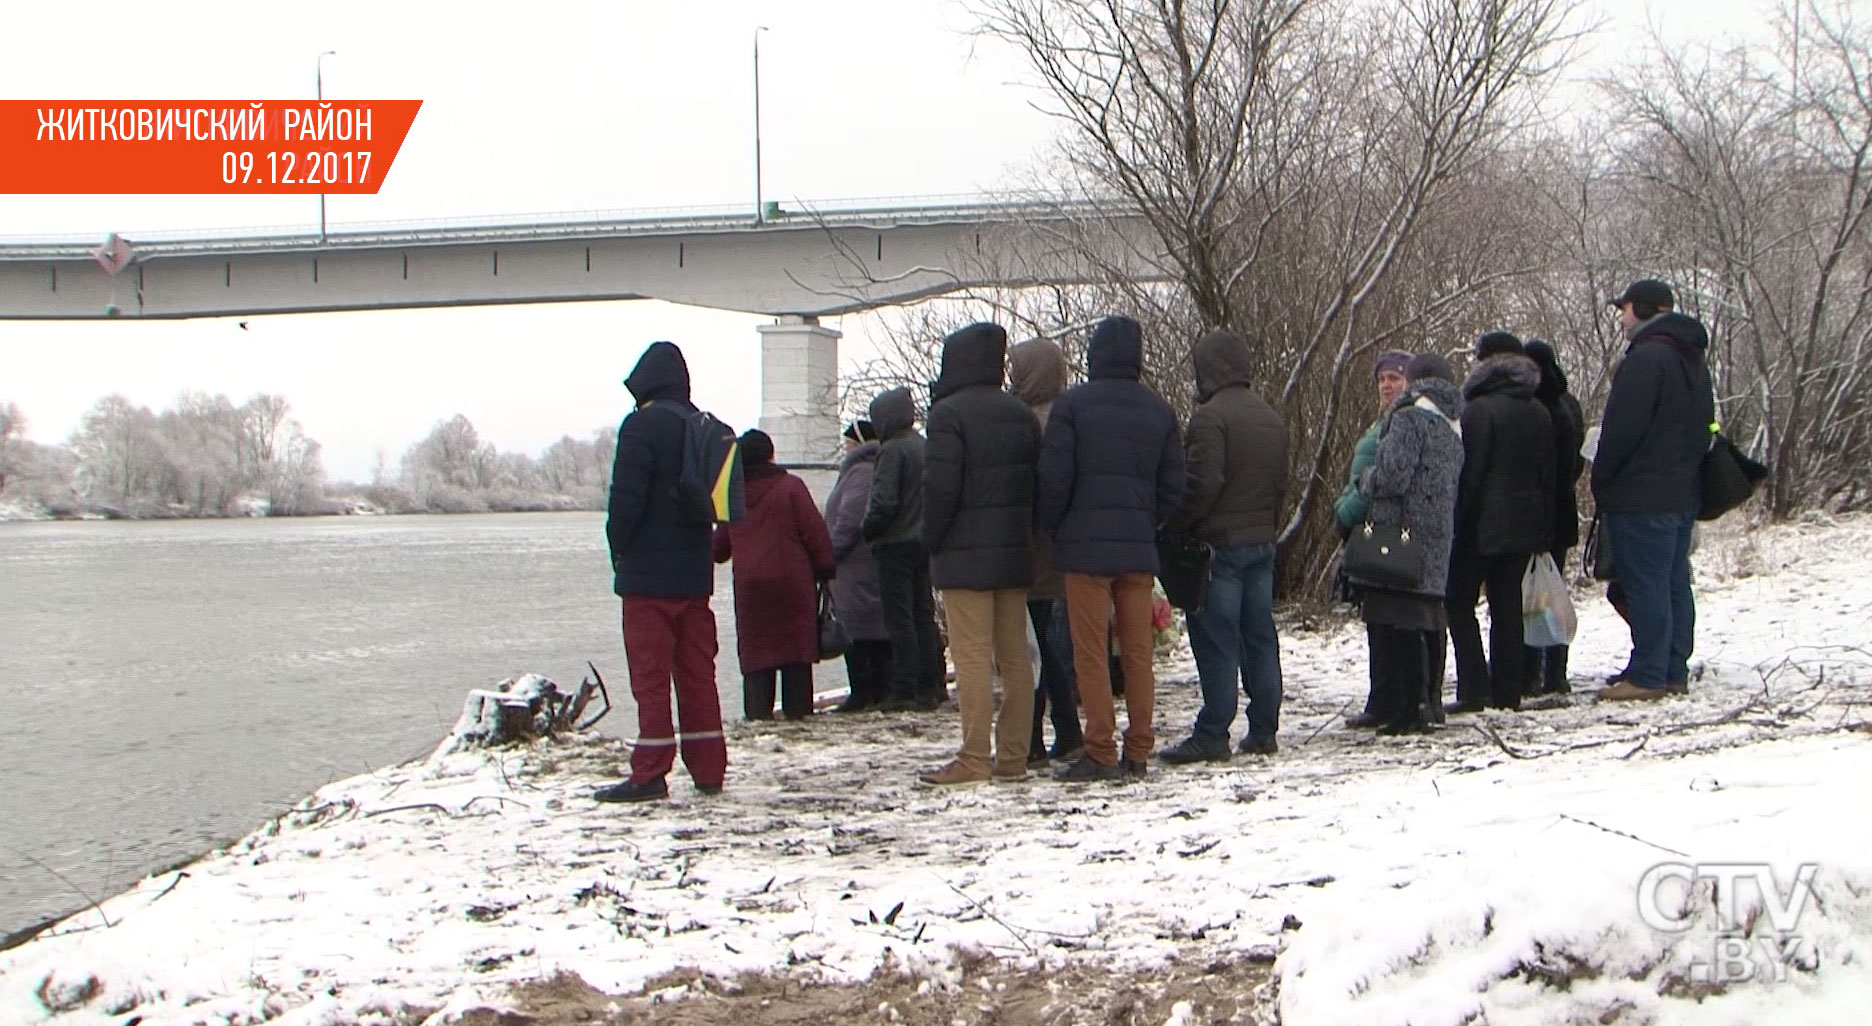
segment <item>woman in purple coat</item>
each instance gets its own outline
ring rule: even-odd
[[[888,696],[891,667],[891,647],[883,619],[876,564],[870,548],[862,538],[861,525],[869,499],[879,444],[870,420],[855,420],[843,433],[845,452],[837,480],[826,502],[826,516],[837,573],[832,585],[833,606],[851,642],[845,658],[850,689],[848,698],[834,712],[870,711]]]
[[[813,711],[812,665],[818,661],[818,582],[833,579],[836,569],[827,527],[803,480],[775,466],[772,438],[756,429],[742,435],[741,448],[745,474],[746,516],[716,531],[713,541],[715,563],[733,561],[733,590],[739,661],[744,680],[744,712],[749,720],[772,719],[777,675],[783,711],[788,719],[802,719]]]

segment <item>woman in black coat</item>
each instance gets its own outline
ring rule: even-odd
[[[1555,442],[1555,479],[1551,555],[1556,565],[1564,574],[1568,551],[1578,545],[1580,539],[1576,484],[1586,465],[1582,453],[1585,431],[1582,408],[1569,389],[1568,381],[1557,361],[1557,355],[1551,344],[1539,339],[1528,341],[1524,351],[1540,370],[1541,379],[1535,395],[1550,414]],[[1541,693],[1563,693],[1570,690],[1567,675],[1568,646],[1524,649],[1523,696]]]

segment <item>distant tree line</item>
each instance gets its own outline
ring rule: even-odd
[[[404,452],[397,474],[390,478],[381,458],[369,495],[380,504],[397,511],[460,512],[578,510],[603,510],[606,504],[617,437],[615,427],[600,428],[584,441],[565,434],[536,458],[523,453],[499,451],[492,443],[482,441],[472,423],[462,414],[437,423],[428,435]]]
[[[27,420],[15,402],[0,402],[0,506],[64,517],[94,515],[131,518],[319,515],[354,512],[484,512],[604,509],[616,439],[615,428],[600,428],[584,441],[565,435],[537,458],[521,453],[504,453],[482,439],[464,415],[443,420],[405,453],[394,473],[381,452],[370,484],[328,481],[318,442],[306,434],[283,395],[258,394],[237,405],[228,396],[189,392],[158,413],[115,394],[97,401],[65,444],[45,445],[24,438]]]

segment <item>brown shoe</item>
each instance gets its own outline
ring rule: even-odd
[[[1596,698],[1601,701],[1644,701],[1661,699],[1670,694],[1663,688],[1648,688],[1637,685],[1626,679],[1600,691]]]
[[[939,769],[919,774],[918,779],[925,784],[944,786],[975,784],[986,782],[991,778],[988,773],[972,770],[959,761],[952,761]]]

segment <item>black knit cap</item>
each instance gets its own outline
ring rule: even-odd
[[[1518,337],[1506,331],[1493,331],[1480,336],[1476,341],[1473,352],[1476,359],[1484,360],[1494,356],[1506,354],[1524,355],[1524,346]]]
[[[869,420],[860,418],[855,420],[848,424],[842,433],[844,437],[860,444],[876,440],[875,428]]]
[[[775,453],[774,443],[769,435],[758,429],[750,429],[740,437],[740,450],[744,465],[753,466],[767,464],[773,461]]]

